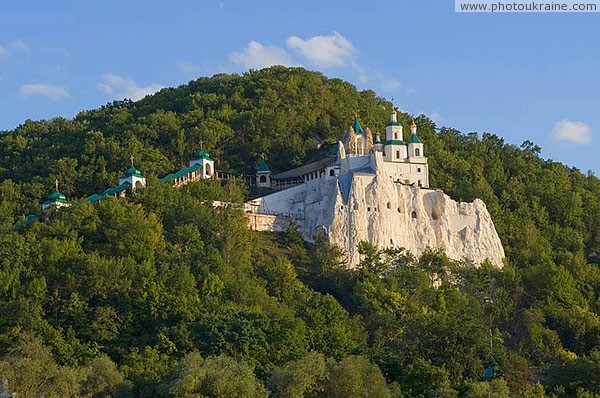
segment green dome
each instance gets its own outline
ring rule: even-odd
[[[46,199],[42,204],[43,208],[54,204],[59,203],[67,204],[69,203],[66,198],[64,194],[57,190],[56,190],[50,194],[46,197]]]
[[[54,192],[47,196],[47,201],[50,202],[59,201],[61,200],[66,201],[66,199],[65,195],[58,191],[54,191]]]
[[[124,174],[121,178],[125,178],[134,176],[136,177],[143,178],[143,176],[141,172],[137,169],[134,167],[132,166],[126,170]]]
[[[421,144],[422,143],[420,139],[417,135],[418,134],[414,133],[409,137],[408,143],[417,143]]]
[[[210,155],[205,151],[202,150],[195,153],[194,154],[192,159],[195,160],[204,159],[211,160]]]

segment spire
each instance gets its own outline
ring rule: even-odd
[[[258,167],[257,172],[258,173],[269,173],[271,172],[269,167],[264,159],[262,159]]]
[[[42,204],[42,209],[45,209],[49,207],[56,207],[69,206],[70,204],[66,199],[65,195],[60,192],[58,188],[58,181],[59,180],[55,179],[55,191],[48,195]]]
[[[417,126],[413,118],[411,125],[411,135],[409,138],[408,143],[422,143],[420,139],[417,134]]]
[[[378,132],[376,135],[376,138],[375,142],[376,144],[380,144],[382,143],[380,138],[380,134]]]
[[[388,126],[401,126],[401,125],[397,120],[397,113],[395,108],[393,108],[391,113],[389,122],[386,124],[386,128]]]
[[[416,135],[417,130],[417,126],[413,118],[411,125],[411,135]]]

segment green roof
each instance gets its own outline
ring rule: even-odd
[[[265,160],[261,160],[261,161],[257,170],[257,173],[269,173],[271,172]]]
[[[399,122],[395,121],[390,121],[386,124],[386,128],[388,126],[401,126],[401,124]]]
[[[416,133],[413,133],[409,138],[408,143],[422,143],[420,139]]]
[[[389,140],[384,143],[387,145],[406,145],[406,143],[404,141],[400,140]]]
[[[46,201],[48,202],[61,201],[66,201],[66,199],[65,195],[60,192],[56,190],[57,191],[55,191],[49,195],[48,194]]]
[[[124,175],[119,178],[125,178],[134,176],[136,177],[143,178],[143,176],[141,172],[137,169],[135,167],[131,166],[131,167],[127,169],[124,173]]]
[[[192,160],[197,160],[202,159],[213,160],[209,157],[211,156],[206,152],[202,150],[199,151],[194,153],[193,156]]]
[[[115,187],[112,187],[107,189],[101,193],[92,195],[87,198],[90,202],[94,203],[109,196],[114,196],[114,194],[119,193],[126,190],[128,186],[132,186],[131,185],[128,181],[126,181],[121,184]]]
[[[331,155],[337,155],[339,147],[338,148],[339,142],[336,142],[336,143],[329,145],[328,149],[328,153]]]
[[[200,164],[193,164],[195,165],[185,168],[181,169],[178,171],[174,173],[169,174],[159,179],[160,183],[165,183],[169,182],[178,178],[184,177],[186,175],[191,173],[202,169],[202,165]]]
[[[55,203],[61,203],[66,204],[70,203],[66,200],[66,196],[57,190],[54,191],[54,192],[47,196],[46,200],[41,204],[44,206],[49,205]]]
[[[352,127],[353,127],[354,132],[358,134],[364,134],[364,130],[362,128],[358,119],[359,118],[355,118],[354,122]]]
[[[39,214],[30,214],[26,216],[25,220],[25,224],[28,225],[32,224],[34,221],[38,220],[41,214],[42,213],[37,213]]]

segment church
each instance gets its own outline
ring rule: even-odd
[[[337,155],[333,156],[278,174],[272,174],[268,165],[263,159],[258,167],[254,184],[260,188],[270,188],[274,190],[279,190],[318,179],[327,177],[331,178],[351,172],[366,168],[382,167],[390,178],[395,182],[409,185],[414,184],[424,187],[429,187],[429,176],[427,160],[425,156],[423,144],[417,133],[417,127],[413,120],[410,129],[410,134],[405,142],[403,127],[397,120],[397,112],[393,110],[385,129],[385,141],[381,142],[381,137],[377,134],[374,141],[370,128],[363,129],[357,117],[337,144]],[[378,166],[372,161],[372,152],[377,152],[382,155],[383,163]]]
[[[418,135],[417,126],[413,121],[406,137],[402,125],[397,119],[397,113],[393,109],[385,128],[385,141],[377,134],[374,140],[370,128],[363,128],[356,118],[337,144],[336,155],[278,174],[272,174],[266,162],[262,161],[256,173],[256,187],[270,188],[276,192],[247,202],[245,207],[251,228],[262,231],[284,231],[292,222],[299,227],[305,240],[312,241],[319,233],[344,250],[349,267],[359,263],[358,244],[363,240],[381,248],[404,247],[417,256],[429,248],[444,250],[449,257],[479,265],[486,261],[501,268],[504,255],[504,250],[485,204],[479,198],[470,203],[460,203],[453,200],[440,189],[431,188],[429,182],[429,167],[423,143]]]

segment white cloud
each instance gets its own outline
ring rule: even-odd
[[[286,42],[287,47],[295,51],[311,63],[321,68],[343,67],[350,66],[355,49],[352,43],[347,39],[337,32],[333,32],[331,36],[313,36],[312,38],[305,40],[295,36],[289,37]]]
[[[589,143],[591,140],[591,128],[586,124],[582,122],[575,122],[567,120],[562,120],[555,125],[551,134],[551,138],[556,141],[563,141],[570,142],[575,144],[582,145]]]
[[[396,91],[400,89],[402,85],[401,82],[393,78],[385,77],[384,75],[380,75],[379,74],[378,79],[383,91],[391,92]]]
[[[260,43],[252,40],[246,47],[245,49],[239,52],[233,52],[229,54],[229,59],[234,63],[242,66],[247,69],[259,69],[274,65],[280,65],[289,66],[293,65],[292,59],[285,49],[275,46],[265,46]]]
[[[144,87],[138,86],[136,82],[132,79],[119,76],[111,73],[103,74],[103,82],[96,84],[97,88],[102,92],[110,96],[117,98],[128,98],[134,101],[140,100],[146,96],[155,93],[165,87],[161,85],[154,83]]]
[[[15,50],[21,52],[30,52],[30,48],[26,42],[20,39],[15,39],[10,43],[10,47]]]
[[[0,46],[0,57],[6,56],[8,54],[8,50],[4,47]]]
[[[34,84],[25,84],[20,88],[19,95],[23,98],[40,97],[44,97],[56,101],[68,98],[70,96],[67,90],[62,86],[40,83],[36,83]]]

